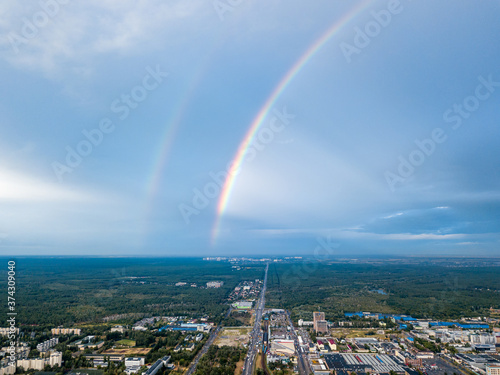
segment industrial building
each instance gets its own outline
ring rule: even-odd
[[[253,304],[252,302],[243,301],[239,301],[232,304],[233,307],[237,309],[247,310],[252,308]]]
[[[164,357],[156,361],[144,374],[145,375],[154,375],[165,366],[165,368],[168,364],[171,358],[170,356],[164,356]]]
[[[223,281],[210,281],[212,282],[207,282],[206,285],[207,288],[219,288],[223,286]]]
[[[325,354],[323,357],[330,370],[335,370],[336,372],[340,372],[344,371],[350,373],[354,372],[357,373],[389,373],[392,371],[400,373],[400,372],[404,372],[403,363],[395,357],[393,356],[382,354],[377,355],[360,353],[358,354],[351,354],[344,353],[340,354]]]

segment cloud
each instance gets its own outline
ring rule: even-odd
[[[58,0],[44,0],[28,4],[10,1],[2,5],[2,20],[0,24],[0,45],[3,50],[0,56],[14,66],[42,72],[51,77],[59,77],[64,67],[69,66],[71,73],[88,74],[90,62],[97,56],[111,53],[128,54],[139,54],[147,45],[151,48],[157,43],[177,43],[183,33],[181,28],[194,22],[192,18],[198,15],[205,4],[202,0],[182,1],[140,1],[90,0],[83,3]]]
[[[383,219],[389,219],[403,215],[403,213],[402,212],[398,212],[398,213],[393,214],[383,217]]]
[[[309,221],[314,226],[310,220],[344,221],[368,202],[372,202],[373,198],[386,190],[384,186],[370,179],[362,168],[336,156],[334,150],[325,149],[312,141],[304,134],[294,137],[295,142],[279,147],[271,143],[256,156],[252,162],[243,163],[240,173],[237,177],[227,209],[227,215],[241,219],[258,220],[276,225],[299,226]]]
[[[13,201],[18,201],[29,202],[36,201],[40,202],[61,201],[79,201],[90,200],[90,196],[64,186],[57,184],[51,184],[28,175],[1,168],[0,169],[0,202]]]

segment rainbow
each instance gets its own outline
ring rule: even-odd
[[[219,234],[221,219],[228,204],[237,175],[247,151],[257,132],[270,111],[273,107],[276,101],[295,77],[308,62],[338,31],[369,6],[372,0],[364,0],[347,13],[339,20],[334,23],[320,38],[315,41],[295,63],[284,76],[263,105],[253,120],[234,157],[218,201],[215,223],[212,232],[212,244],[214,244]]]

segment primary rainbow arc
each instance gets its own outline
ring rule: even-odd
[[[361,2],[327,30],[320,38],[316,40],[294,64],[284,76],[268,98],[253,120],[234,157],[228,174],[222,189],[217,206],[216,217],[212,233],[212,244],[215,244],[217,238],[220,231],[220,226],[222,217],[227,207],[236,178],[237,173],[240,168],[246,153],[257,132],[275,103],[280,96],[294,78],[313,56],[344,26],[359,13],[365,9],[370,4],[370,0],[366,0]]]

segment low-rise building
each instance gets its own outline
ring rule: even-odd
[[[125,327],[124,327],[120,325],[115,325],[117,326],[112,327],[110,331],[112,332],[116,332],[123,333],[126,331]]]
[[[498,364],[489,364],[485,366],[486,368],[486,374],[489,375],[500,375],[500,363]]]
[[[237,309],[246,310],[251,309],[254,303],[245,301],[240,301],[232,304],[233,307]]]
[[[223,286],[223,281],[210,281],[212,282],[207,282],[206,285],[207,288],[219,288]]]
[[[126,358],[125,359],[125,365],[126,367],[139,366],[143,366],[145,363],[145,358],[143,357],[128,357]]]

